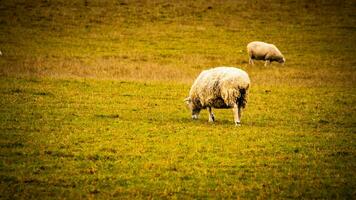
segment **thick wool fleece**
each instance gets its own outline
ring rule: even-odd
[[[247,45],[247,51],[249,55],[250,59],[261,60],[267,60],[281,62],[285,60],[284,57],[277,47],[275,45],[257,41],[253,42],[252,42]]]
[[[235,103],[240,103],[241,108],[246,106],[247,100],[248,92],[250,81],[248,74],[244,71],[240,69],[232,67],[219,67],[203,71],[198,77],[193,84],[190,91],[189,96],[195,108],[199,108],[200,109],[208,107],[219,108],[229,108],[233,107]]]

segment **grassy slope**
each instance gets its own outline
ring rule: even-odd
[[[262,40],[275,43],[287,57],[288,70],[274,69],[265,71],[273,78],[282,81],[285,75],[306,79],[305,72],[313,79],[312,84],[316,84],[314,79],[338,79],[343,76],[346,80],[354,79],[355,60],[351,59],[355,53],[355,19],[353,11],[355,6],[352,2],[336,3],[325,1],[314,3],[303,1],[280,3],[276,1],[224,1],[199,1],[189,2],[139,1],[91,1],[87,4],[83,1],[58,1],[5,1],[0,6],[0,41],[4,55],[0,61],[0,73],[6,75],[14,75],[78,77],[87,77],[144,80],[171,80],[189,83],[200,70],[217,65],[236,65],[249,70],[256,82],[267,76],[258,69],[247,67],[246,48],[248,42],[255,40]]]
[[[126,197],[202,198],[206,197],[339,198],[350,198],[355,195],[355,121],[356,117],[355,78],[355,26],[354,3],[325,1],[291,1],[285,4],[274,1],[224,1],[165,2],[160,1],[83,1],[2,1],[0,5],[0,49],[4,55],[0,59],[0,198],[31,198]],[[207,113],[203,112],[200,120],[191,122],[187,109],[182,102],[194,77],[203,69],[222,64],[240,66],[248,71],[253,82],[248,107],[243,116],[243,127],[233,127],[231,110],[216,110],[217,121],[214,125],[207,123]],[[252,67],[247,65],[245,46],[250,40],[264,40],[276,43],[288,59],[284,68],[276,64],[266,68],[259,64]]]

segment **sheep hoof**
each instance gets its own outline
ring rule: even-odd
[[[215,121],[215,117],[212,113],[209,117],[209,122],[214,122]]]
[[[239,122],[235,122],[235,126],[240,127],[241,125],[241,123]]]

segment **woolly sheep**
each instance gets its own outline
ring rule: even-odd
[[[265,66],[271,62],[275,61],[284,64],[285,62],[285,58],[275,45],[266,43],[264,42],[255,41],[250,43],[247,46],[247,51],[249,55],[249,64],[254,64],[253,59],[258,60],[262,60],[266,61]]]
[[[202,71],[193,84],[189,93],[189,96],[185,100],[189,107],[191,111],[193,119],[197,119],[201,110],[207,108],[209,115],[209,122],[214,122],[215,118],[211,108],[225,109],[229,108],[233,108],[234,116],[234,121],[236,125],[240,125],[240,123],[242,108],[245,108],[247,101],[248,94],[248,90],[250,85],[250,80],[248,74],[244,71],[240,69],[233,67],[218,67]]]

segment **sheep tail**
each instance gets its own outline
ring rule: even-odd
[[[245,107],[247,103],[248,92],[246,88],[240,88],[239,91],[240,95],[237,99],[237,103],[240,107],[245,108]]]

